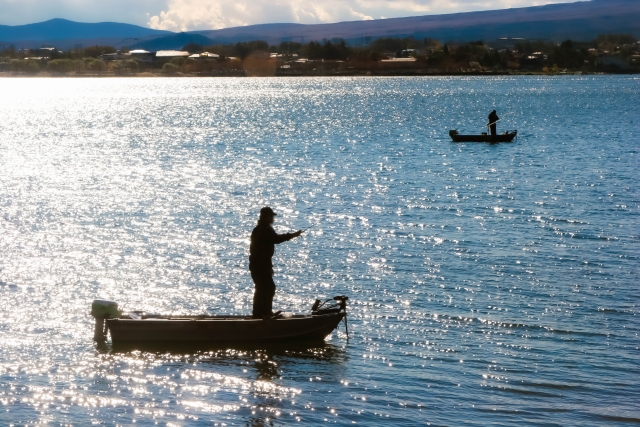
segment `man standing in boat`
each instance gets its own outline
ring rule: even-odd
[[[499,121],[499,118],[496,112],[496,110],[493,110],[488,117],[489,122],[488,125],[490,127],[490,131],[492,136],[496,136],[497,134],[497,121]]]
[[[260,217],[257,225],[252,232],[250,248],[249,267],[255,286],[253,305],[253,318],[269,318],[272,314],[272,304],[276,288],[273,278],[273,273],[272,257],[275,251],[275,244],[279,244],[297,237],[301,235],[303,231],[300,230],[294,233],[277,234],[272,227],[276,214],[270,207],[263,207],[260,212]]]

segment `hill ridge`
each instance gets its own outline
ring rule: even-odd
[[[44,45],[52,45],[64,49],[79,45],[99,44],[142,47],[153,50],[181,48],[187,42],[192,41],[200,44],[233,43],[260,39],[274,45],[284,41],[305,41],[341,38],[354,45],[366,44],[373,39],[383,37],[398,37],[433,38],[445,41],[467,41],[478,40],[491,41],[501,37],[517,37],[559,41],[567,39],[588,40],[605,33],[629,33],[640,39],[640,0],[591,0],[529,7],[435,15],[429,15],[361,21],[315,24],[283,23],[268,23],[214,30],[203,30],[184,33],[156,30],[135,25],[113,22],[83,23],[57,18],[38,23],[15,26],[0,25],[0,44],[13,44],[17,47],[38,47]]]
[[[109,40],[119,38],[140,38],[164,36],[173,33],[166,31],[161,31],[130,24],[114,22],[105,22],[89,23],[77,22],[61,18],[56,18],[42,22],[14,26],[0,25],[0,40],[4,43],[13,43],[22,44],[26,42],[54,43],[58,41],[71,40]]]
[[[584,39],[594,38],[600,32],[630,32],[640,38],[640,2],[633,0],[592,0],[539,6],[471,12],[465,12],[437,15],[426,15],[378,20],[315,24],[311,25],[287,23],[272,25],[268,29],[264,24],[215,30],[198,31],[194,32],[216,40],[228,40],[243,41],[261,34],[261,38],[271,43],[288,39],[321,40],[325,38],[339,37],[354,42],[363,37],[408,36],[467,41],[481,39],[485,40],[508,36],[515,37],[567,39],[565,38]]]

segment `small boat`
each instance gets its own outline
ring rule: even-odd
[[[96,319],[95,339],[104,341],[108,332],[114,345],[128,343],[179,343],[238,343],[242,344],[293,341],[303,341],[324,340],[339,324],[344,319],[346,327],[346,296],[338,296],[323,303],[317,299],[309,315],[299,315],[278,312],[268,319],[255,319],[250,316],[205,315],[197,316],[174,316],[151,314],[140,312],[123,313],[117,309],[117,304],[109,301],[96,300],[92,306],[92,314]],[[105,310],[105,304],[111,304]]]
[[[512,142],[517,135],[517,130],[512,131],[508,131],[500,135],[491,136],[486,133],[482,133],[481,135],[463,135],[459,134],[457,130],[450,130],[449,134],[453,141],[454,142],[482,142],[489,143]]]

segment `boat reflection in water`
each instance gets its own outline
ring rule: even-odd
[[[218,344],[194,343],[182,343],[174,344],[146,342],[142,343],[104,344],[111,358],[131,360],[130,365],[144,364],[153,366],[159,375],[167,375],[164,371],[179,373],[180,380],[175,385],[177,393],[172,393],[173,398],[184,399],[186,385],[194,389],[204,388],[210,397],[219,398],[228,402],[228,412],[244,425],[255,427],[260,426],[272,426],[282,413],[289,412],[294,402],[301,398],[304,389],[296,387],[302,381],[309,383],[310,379],[322,378],[322,387],[336,387],[344,377],[347,358],[346,341],[338,340],[346,346],[339,346],[325,341],[266,344],[244,346],[236,342],[231,347]],[[234,405],[231,399],[238,394]],[[189,397],[197,401],[198,397]]]
[[[344,348],[321,340],[304,340],[295,342],[251,343],[232,342],[228,343],[212,342],[177,342],[155,341],[112,343],[98,342],[97,347],[102,353],[124,354],[138,352],[178,356],[211,354],[211,360],[234,358],[251,354],[261,357],[291,357],[302,360],[328,361],[333,362],[336,357],[343,357]],[[207,359],[199,359],[201,363]]]

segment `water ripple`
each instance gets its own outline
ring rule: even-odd
[[[383,425],[592,424],[623,425],[639,421],[640,373],[638,366],[638,232],[640,197],[637,184],[640,89],[634,77],[561,77],[429,78],[179,79],[2,79],[0,112],[0,251],[0,424],[282,425],[294,423]],[[172,314],[248,313],[253,289],[247,270],[249,234],[261,206],[268,204],[281,213],[276,226],[280,232],[313,226],[305,237],[278,247],[276,257],[277,309],[307,313],[315,297],[350,296],[349,341],[341,328],[322,346],[251,349],[93,347],[90,302],[98,297],[116,300],[125,308]],[[505,145],[452,144],[447,130],[483,131],[487,112],[497,107],[506,128],[519,128],[519,141]]]

